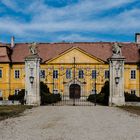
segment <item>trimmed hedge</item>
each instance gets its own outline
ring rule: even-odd
[[[19,91],[17,95],[9,95],[8,100],[17,101],[18,101],[22,104],[24,104],[24,99],[25,93],[25,89],[21,89],[23,90]]]
[[[106,81],[103,87],[102,88],[100,93],[95,95],[96,94],[93,94],[89,95],[88,99],[86,100],[93,102],[95,102],[95,99],[97,103],[104,105],[108,105],[109,101],[109,81]]]
[[[109,99],[109,95],[107,95],[104,93],[99,93],[101,94],[97,94],[96,97],[96,102],[103,105],[108,105]],[[131,94],[126,92],[124,93],[125,99],[125,101],[128,102],[140,102],[140,97],[138,97],[134,94]],[[95,102],[95,94],[91,94],[90,96],[89,94],[88,101]]]
[[[128,102],[140,102],[140,97],[138,97],[134,94],[131,94],[127,92],[124,93],[125,99],[125,101]]]
[[[100,93],[98,94],[94,95],[96,94],[90,94],[87,100],[91,102],[95,102],[96,99],[96,103],[98,103],[104,105],[108,105],[108,100],[105,95],[104,93]],[[96,96],[96,97],[95,98],[95,96]]]
[[[61,95],[59,94],[54,94],[50,93],[50,91],[46,84],[42,82],[40,84],[40,89],[41,103],[43,105],[55,103],[59,101],[61,101]]]
[[[41,82],[40,83],[40,89],[41,103],[43,105],[48,104],[55,103],[59,101],[61,101],[61,95],[59,94],[54,94],[50,93],[49,89],[45,83]],[[14,101],[18,101],[22,104],[26,103],[25,102],[24,98],[25,94],[25,89],[23,89],[16,95],[9,95],[8,99]]]
[[[49,94],[44,94],[41,100],[41,103],[42,105],[55,103],[59,101],[61,101],[61,95],[59,94],[55,94],[47,93]]]
[[[43,92],[46,93],[50,93],[50,91],[48,87],[45,83],[41,81],[40,84],[40,92],[43,93]]]

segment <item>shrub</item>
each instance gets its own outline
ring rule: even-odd
[[[13,95],[9,95],[8,100],[17,101],[18,101],[22,104],[24,104],[24,99],[25,93],[25,89],[22,89],[22,90],[17,93],[19,94]]]
[[[95,98],[96,98],[96,102],[100,104],[107,105],[108,105],[109,99],[109,81],[106,81],[103,87],[102,88],[100,93],[95,95],[96,94],[93,94],[89,95],[88,100],[88,101],[95,102]]]
[[[140,97],[138,97],[134,94],[131,94],[127,92],[124,93],[125,99],[125,101],[128,102],[140,102]]]
[[[48,87],[44,82],[40,82],[40,92],[49,93],[50,93],[50,91]]]
[[[106,81],[104,85],[101,90],[100,95],[101,101],[104,105],[108,105],[109,101],[109,93],[110,95],[109,90],[109,81]]]
[[[50,91],[46,84],[42,82],[40,84],[40,89],[41,103],[43,105],[48,104],[55,103],[61,100],[61,95],[59,94],[54,94],[50,93]]]
[[[41,97],[41,103],[42,105],[55,103],[59,101],[61,101],[61,95],[59,94],[55,94],[47,93],[49,94],[43,93],[43,95]]]
[[[19,91],[17,97],[16,97],[18,101],[22,104],[24,104],[25,91],[25,89],[21,89],[23,90]]]
[[[106,101],[104,93],[100,93],[98,94],[94,95],[96,94],[90,94],[87,100],[91,102],[95,102],[95,99],[97,103],[104,105],[108,105],[108,102]]]
[[[15,95],[9,95],[8,100],[15,100]]]
[[[93,102],[95,102],[95,94],[91,94],[89,95],[87,100]]]

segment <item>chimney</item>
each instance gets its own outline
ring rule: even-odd
[[[136,43],[140,43],[140,33],[136,33],[135,36],[135,41]]]
[[[12,36],[11,39],[11,47],[12,49],[15,45],[14,39],[15,40],[14,36]]]

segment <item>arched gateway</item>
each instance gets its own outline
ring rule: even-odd
[[[71,84],[69,88],[69,96],[71,99],[76,98],[80,98],[81,96],[81,89],[80,85],[76,84]]]

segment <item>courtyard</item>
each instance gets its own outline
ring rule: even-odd
[[[14,118],[10,118],[0,122],[0,140],[57,140],[106,140],[104,139],[113,140],[140,140],[140,134],[139,132],[140,128],[140,117],[134,114],[127,112],[116,107],[108,107],[102,106],[96,105],[98,106],[42,106],[33,108],[24,112],[22,116]]]

